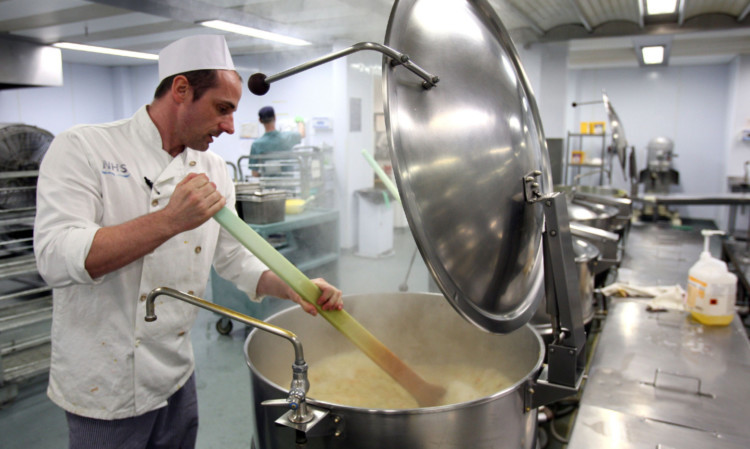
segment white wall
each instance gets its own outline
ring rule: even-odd
[[[561,60],[568,60],[565,51],[554,44],[536,44],[527,48],[519,48],[519,54],[535,92],[547,137],[565,137],[567,132],[579,132],[580,121],[609,121],[601,104],[572,108],[570,103],[601,100],[601,89],[606,90],[624,126],[629,144],[635,147],[639,171],[646,167],[646,145],[653,137],[666,136],[674,141],[677,155],[673,165],[680,172],[681,184],[674,187],[673,192],[699,195],[723,193],[727,191],[726,175],[743,176],[744,161],[750,160],[750,143],[741,141],[741,130],[750,128],[750,103],[742,99],[750,98],[750,55],[739,56],[731,64],[663,67],[659,68],[569,69],[563,74],[560,70]],[[691,206],[679,208],[680,214],[684,217],[715,219],[720,227],[725,227],[729,210],[727,206]],[[622,170],[615,163],[613,184],[629,191],[629,182],[624,179]],[[745,215],[738,218],[740,230],[749,220]],[[587,183],[598,182],[598,175],[588,178]],[[562,130],[559,125],[560,116],[564,120]]]
[[[0,90],[0,122],[11,123],[22,123],[39,127],[56,134],[76,124],[105,122],[120,118],[115,116],[113,106],[113,87],[115,83],[112,68],[66,63],[63,67],[64,85],[60,87],[46,87]]]
[[[373,186],[373,170],[361,154],[361,150],[366,150],[372,155],[374,151],[374,134],[373,129],[375,105],[374,106],[373,83],[376,76],[366,68],[380,67],[381,59],[377,54],[370,52],[359,52],[334,62],[337,75],[337,88],[342,96],[338,98],[339,114],[345,118],[341,124],[345,132],[341,134],[342,140],[338,147],[343,151],[337,151],[336,165],[344,170],[336,170],[339,183],[340,210],[342,221],[341,246],[345,248],[357,247],[358,241],[359,212],[357,203],[356,190]],[[361,100],[361,131],[350,132],[350,114],[355,111],[350,111],[351,99]],[[345,84],[345,89],[340,87]]]
[[[268,104],[275,108],[279,126],[293,128],[296,115],[308,120],[314,117],[327,117],[333,119],[333,131],[317,131],[308,126],[304,144],[329,145],[334,148],[334,159],[337,181],[337,205],[341,212],[340,237],[342,248],[356,246],[356,206],[354,193],[357,189],[372,186],[372,171],[360,153],[364,149],[373,152],[373,74],[361,67],[380,67],[378,55],[359,53],[314,68],[274,83],[266,96],[257,97],[245,89],[235,116],[235,134],[218,137],[210,149],[235,164],[240,156],[249,155],[252,139],[241,137],[243,125],[254,127],[260,136],[263,131],[258,122],[257,111]],[[104,67],[65,63],[64,68],[64,85],[60,87],[0,90],[0,122],[18,122],[40,127],[56,134],[76,124],[105,122],[130,117],[137,109],[151,101],[158,81],[157,64],[126,67]],[[331,47],[235,58],[235,65],[245,81],[257,71],[271,75],[332,52]],[[349,132],[349,98],[361,98],[361,131]]]
[[[629,145],[635,147],[639,169],[645,168],[647,143],[654,137],[664,136],[674,140],[676,157],[674,167],[680,174],[680,184],[671,191],[689,194],[719,193],[724,191],[726,170],[723,154],[726,146],[725,127],[727,111],[729,71],[727,65],[703,65],[651,68],[630,68],[569,71],[569,102],[601,99],[601,90],[605,89],[624,127]],[[601,105],[575,107],[567,116],[568,130],[577,130],[581,121],[607,121],[606,113]],[[683,217],[719,219],[722,213],[719,207],[689,206],[679,210]],[[628,185],[623,179],[621,170],[614,169],[613,184],[629,191]]]
[[[727,107],[727,117],[725,134],[727,138],[726,151],[724,156],[727,176],[745,176],[745,163],[750,160],[750,142],[741,140],[742,130],[750,129],[750,103],[748,99],[750,95],[750,55],[740,55],[729,64],[729,79],[728,83],[729,95]],[[747,208],[740,208],[737,216],[736,229],[742,230],[750,228],[750,215]]]
[[[741,55],[733,60],[729,66],[730,76],[728,83],[730,93],[727,110],[728,115],[726,132],[727,138],[726,152],[727,176],[744,176],[744,163],[750,159],[750,142],[742,141],[741,134],[743,129],[750,129],[750,80],[750,55]]]
[[[567,43],[551,43],[540,46],[540,74],[539,87],[536,93],[541,118],[546,138],[563,138],[567,135],[566,112],[569,106],[566,90],[568,75],[567,62],[568,48]]]

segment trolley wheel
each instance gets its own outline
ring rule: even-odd
[[[232,321],[226,318],[220,318],[216,323],[216,329],[219,333],[223,335],[227,335],[232,331],[233,325]]]

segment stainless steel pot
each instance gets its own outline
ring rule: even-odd
[[[572,239],[576,265],[578,269],[579,283],[579,291],[583,315],[583,320],[584,324],[590,323],[593,319],[595,313],[594,306],[594,298],[595,276],[600,255],[600,251],[592,244],[582,239],[573,237]],[[542,303],[537,310],[530,321],[530,324],[541,334],[545,337],[552,334],[551,319],[546,309],[547,305],[546,296]]]
[[[571,212],[571,220],[590,225],[612,232],[616,232],[624,236],[628,229],[633,215],[633,203],[623,190],[608,186],[595,186],[577,185],[573,186],[557,185],[554,190],[565,193],[569,209],[592,209],[597,218],[583,218],[575,221],[572,214],[580,215],[586,217],[590,212],[576,210]],[[591,221],[587,222],[583,220],[595,220],[598,224],[594,226]]]
[[[436,407],[398,410],[366,409],[308,398],[308,404],[329,410],[329,414],[306,435],[308,448],[353,448],[370,449],[393,448],[453,449],[474,448],[535,448],[536,409],[525,411],[524,394],[529,381],[540,371],[544,353],[542,339],[528,324],[509,334],[490,334],[480,330],[460,317],[442,295],[422,293],[388,293],[345,297],[346,309],[400,357],[409,364],[466,363],[476,366],[495,368],[512,380],[511,386],[475,401]],[[269,334],[253,330],[245,341],[245,356],[250,369],[260,447],[267,449],[295,447],[295,430],[276,426],[273,422],[287,410],[282,408],[260,405],[265,400],[286,398],[291,378],[289,367],[295,356],[286,341]],[[332,327],[306,314],[299,308],[291,308],[272,315],[267,322],[295,332],[305,345],[305,358],[313,370],[317,360],[335,354],[354,350],[354,346]]]
[[[623,225],[617,218],[618,210],[614,207],[584,201],[574,198],[568,200],[567,204],[570,221],[579,223],[616,233],[622,229]]]

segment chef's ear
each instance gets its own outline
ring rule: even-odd
[[[187,78],[183,75],[177,75],[173,80],[171,90],[171,94],[176,103],[182,103],[186,101],[191,91],[191,87]]]

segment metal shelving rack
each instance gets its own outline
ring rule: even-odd
[[[599,185],[604,185],[605,171],[608,177],[608,182],[611,183],[611,162],[607,168],[606,139],[606,133],[596,134],[585,134],[568,132],[567,135],[564,162],[565,169],[563,175],[563,184],[569,185],[568,173],[571,168],[577,168],[576,175],[586,174],[581,172],[581,168],[594,168],[599,170]],[[584,141],[588,138],[597,139],[601,140],[600,154],[600,158],[591,160],[590,162],[585,160],[580,163],[572,163],[571,158],[572,150],[571,145],[576,143],[579,145],[574,149],[585,151],[584,146]]]
[[[50,332],[52,312],[52,301],[51,288],[47,286],[38,274],[33,249],[33,230],[35,207],[20,197],[35,190],[35,182],[13,182],[25,178],[36,178],[38,171],[1,172],[0,179],[9,181],[0,189],[8,200],[0,210],[0,405],[12,401],[17,394],[20,386],[46,376],[49,370],[50,346]]]
[[[332,207],[334,171],[330,149],[299,145],[294,147],[292,151],[277,152],[251,156],[256,162],[248,165],[249,156],[243,156],[238,159],[237,166],[240,181],[245,181],[250,174],[243,171],[246,167],[260,174],[258,181],[262,190],[283,190],[287,192],[287,198],[300,198],[306,200],[314,196],[317,207]]]

